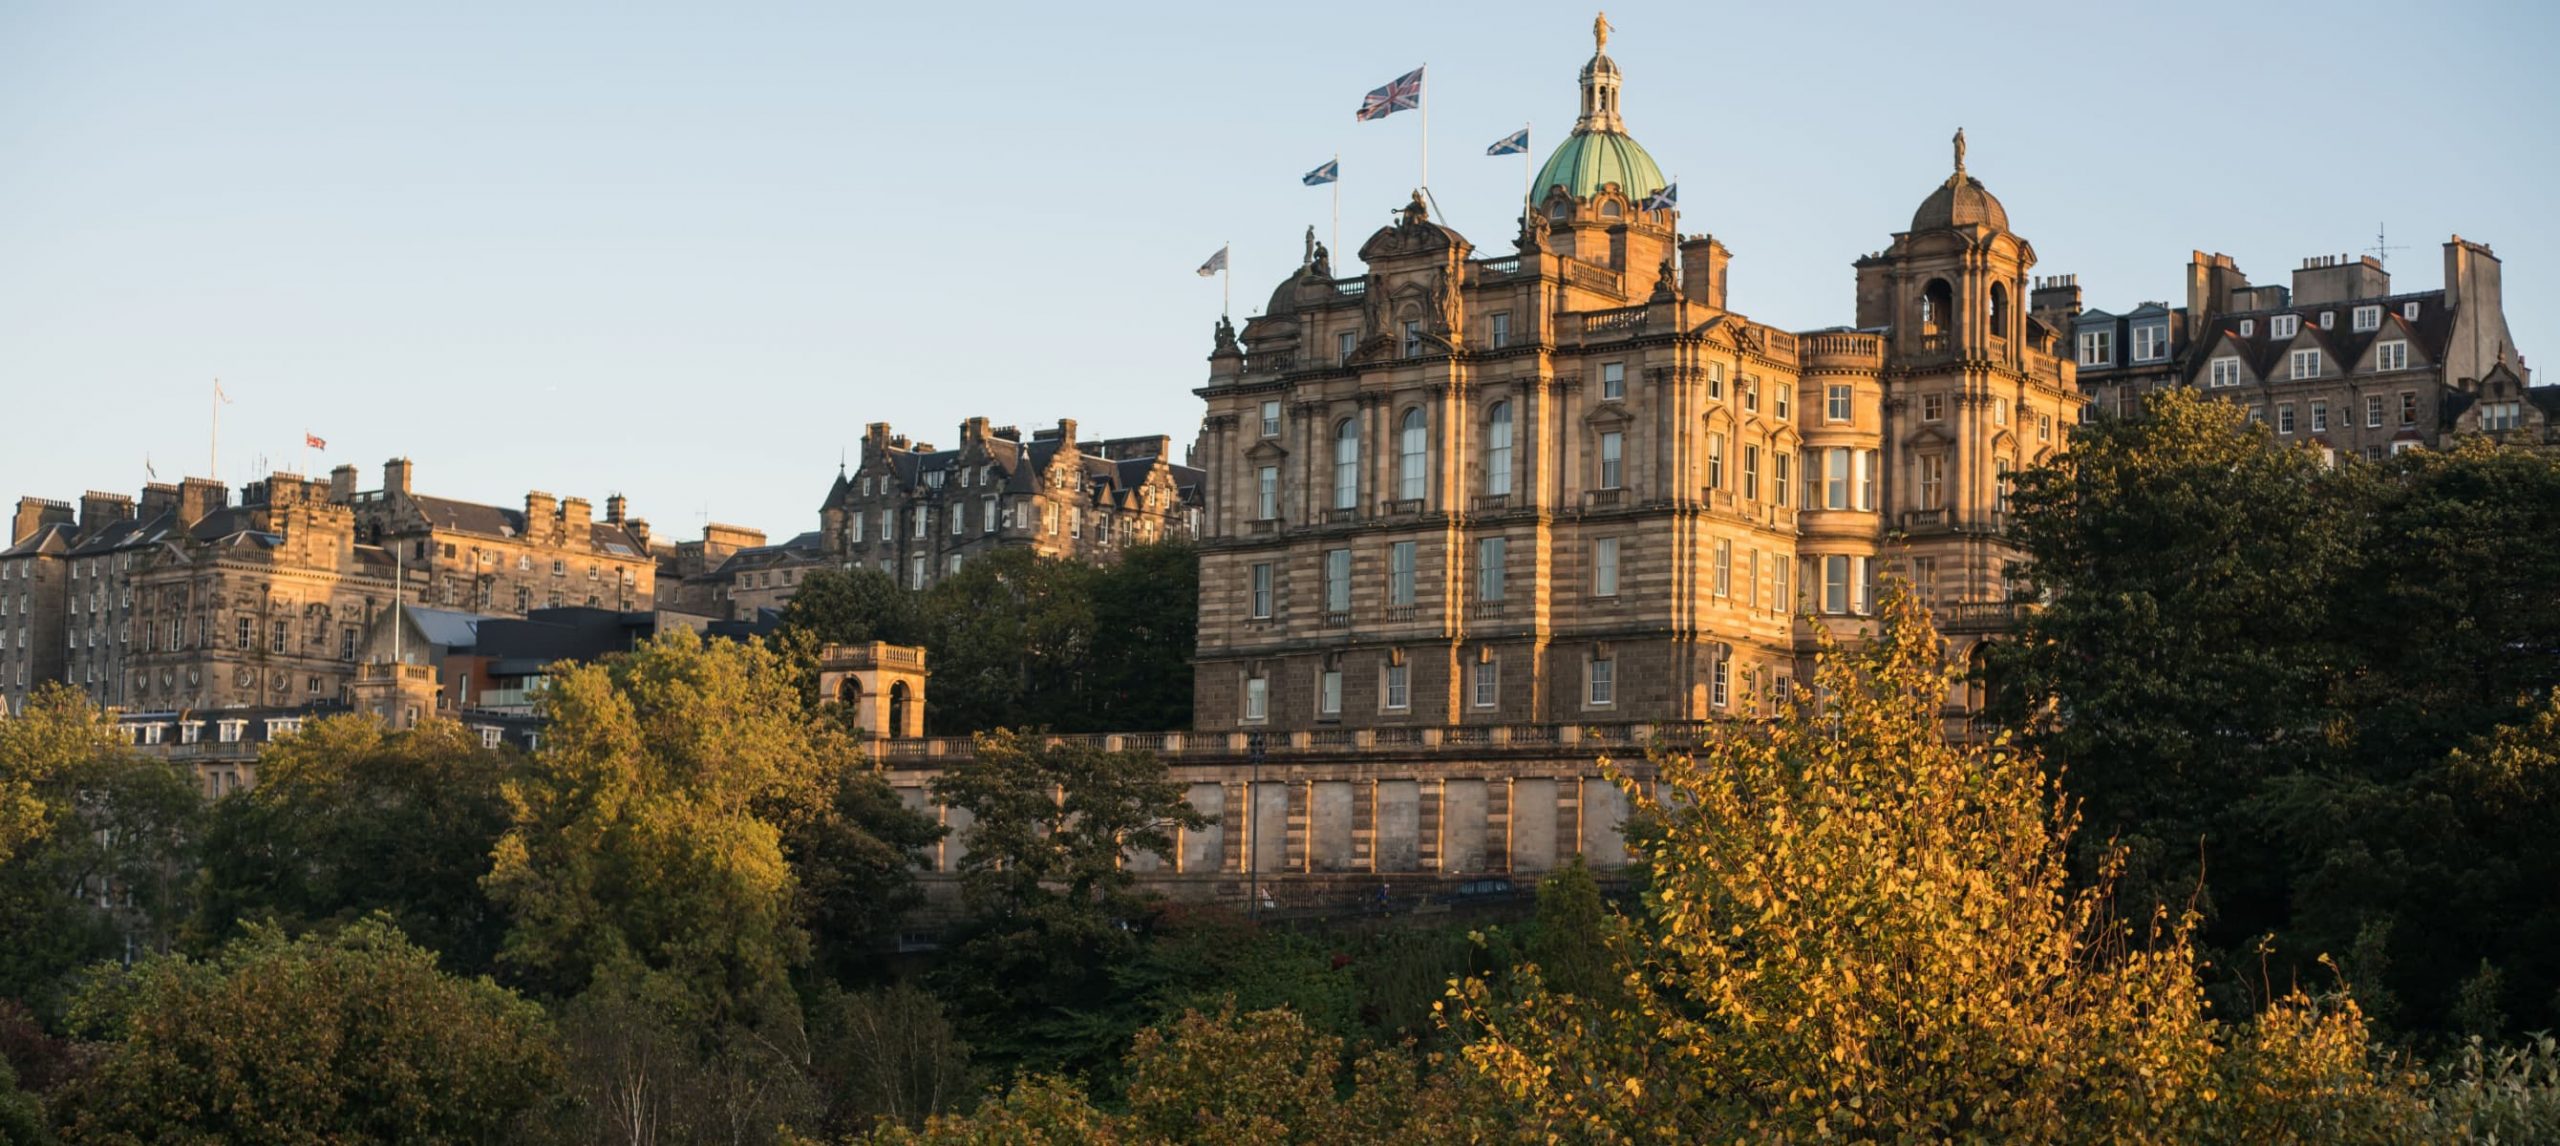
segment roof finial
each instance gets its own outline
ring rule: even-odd
[[[1593,33],[1595,40],[1595,55],[1604,54],[1611,27],[1605,16],[1605,11],[1597,13],[1593,26]]]
[[[1965,172],[1965,165],[1966,143],[1964,131],[1960,126],[1956,131],[1953,140],[1954,168],[1956,173],[1960,175]]]

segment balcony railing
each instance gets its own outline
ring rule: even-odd
[[[1410,622],[1416,619],[1418,615],[1418,606],[1413,604],[1387,606],[1384,612],[1386,620],[1390,622]]]
[[[1648,307],[1631,307],[1588,314],[1583,318],[1583,332],[1587,335],[1599,335],[1641,332],[1645,327]]]

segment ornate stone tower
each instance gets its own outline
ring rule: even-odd
[[[1883,530],[1946,630],[1961,638],[2005,624],[2011,614],[2004,568],[2017,554],[2004,542],[2010,475],[2060,451],[2083,402],[2059,333],[2028,313],[2034,247],[2012,231],[2003,205],[1966,168],[1966,141],[1960,129],[1954,139],[1954,171],[1924,201],[1887,251],[1858,261],[1859,326],[1887,329],[1882,436],[1893,463],[1885,482]]]

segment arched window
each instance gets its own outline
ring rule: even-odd
[[[1551,221],[1560,223],[1567,220],[1569,213],[1569,204],[1562,200],[1556,200],[1550,204],[1548,211],[1548,217]]]
[[[1405,500],[1420,500],[1427,495],[1427,435],[1426,418],[1421,408],[1415,407],[1407,410],[1401,421],[1399,457],[1399,498]]]
[[[1623,213],[1622,205],[1614,199],[1604,202],[1601,211],[1601,215],[1606,218],[1620,218]]]
[[[1352,509],[1358,506],[1358,471],[1360,447],[1360,434],[1356,419],[1346,418],[1337,424],[1334,448],[1334,507],[1338,509]]]
[[[897,739],[904,735],[908,717],[909,691],[906,683],[902,681],[893,684],[890,690],[887,727],[880,735],[882,739]]]
[[[1951,332],[1954,317],[1952,289],[1944,279],[1934,279],[1926,286],[1921,302],[1920,324],[1923,335],[1942,335]]]
[[[1991,336],[2005,339],[2011,337],[2009,321],[2009,297],[2004,284],[1994,283],[1989,289],[1988,319]]]
[[[1507,495],[1511,488],[1513,432],[1512,413],[1507,402],[1496,402],[1489,411],[1485,463],[1485,493],[1489,496]]]

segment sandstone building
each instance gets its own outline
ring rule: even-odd
[[[1174,461],[1169,436],[1082,441],[1073,419],[1034,433],[1028,443],[1012,427],[992,427],[982,416],[961,423],[957,447],[943,450],[893,434],[886,423],[867,426],[857,466],[838,475],[821,508],[821,545],[838,564],[879,569],[910,589],[923,589],[960,569],[969,558],[1004,548],[1026,548],[1044,556],[1084,561],[1108,561],[1125,545],[1194,536],[1204,496],[1202,472]]]
[[[2229,255],[2195,252],[2187,269],[2183,307],[2149,301],[2122,314],[2080,309],[2080,288],[2067,278],[2041,283],[2036,306],[2070,313],[2078,378],[2096,413],[2131,416],[2145,392],[2184,385],[2243,404],[2280,439],[2368,460],[2411,448],[2439,448],[2458,434],[2480,433],[2540,442],[2560,441],[2560,387],[2535,388],[2503,315],[2500,261],[2488,246],[2455,236],[2443,245],[2443,285],[2426,291],[2396,292],[2384,264],[2372,256],[2306,258],[2286,285],[2252,285]]]
[[[1200,730],[1694,721],[1751,713],[1804,671],[1815,636],[1806,614],[1855,629],[1886,563],[1902,565],[1960,645],[2008,619],[2003,532],[2007,476],[2059,450],[2082,402],[2055,318],[2029,308],[2034,252],[1956,149],[1953,169],[1886,249],[1855,262],[1855,325],[1798,333],[1755,322],[1727,296],[1728,250],[1710,235],[1683,235],[1677,210],[1653,198],[1668,180],[1623,125],[1620,68],[1600,51],[1581,70],[1581,118],[1533,182],[1539,193],[1511,250],[1485,255],[1415,202],[1361,247],[1366,273],[1337,278],[1319,247],[1238,335],[1222,322],[1202,397],[1208,405],[1196,453],[1210,476],[1204,528],[1196,716]]]
[[[282,473],[247,486],[234,506],[228,488],[207,478],[147,485],[140,500],[96,492],[84,496],[77,516],[58,503],[24,499],[13,519],[11,547],[0,555],[0,580],[12,605],[0,619],[0,697],[14,712],[38,683],[59,679],[84,689],[96,703],[137,711],[281,707],[345,702],[368,629],[394,599],[509,616],[568,604],[620,609],[646,608],[654,589],[645,523],[624,520],[621,499],[608,499],[606,520],[594,521],[587,500],[529,493],[522,512],[414,492],[407,458],[386,464],[382,489],[359,492],[355,467],[340,466],[325,482]]]

